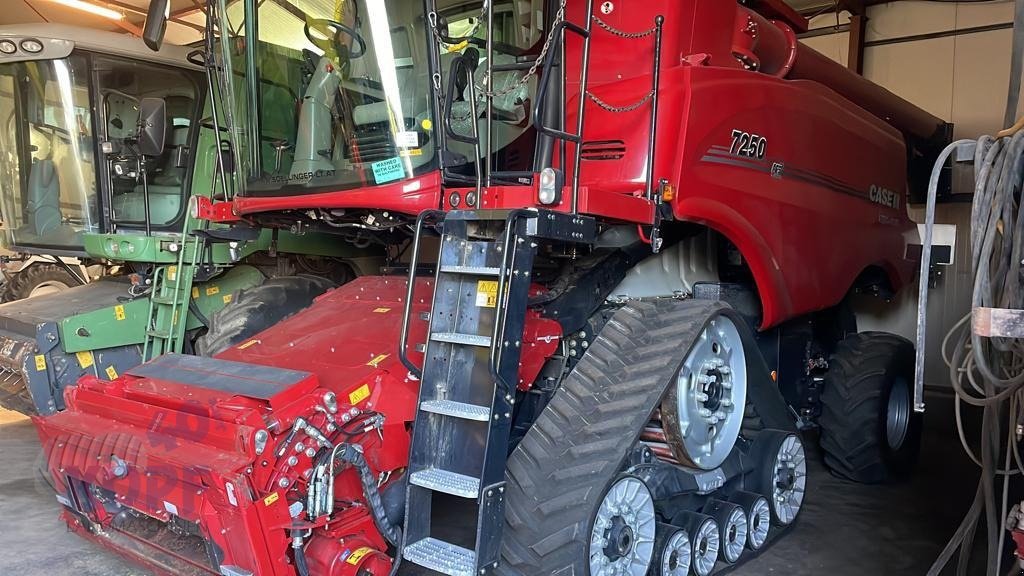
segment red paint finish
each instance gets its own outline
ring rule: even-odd
[[[239,215],[250,215],[263,212],[323,208],[379,209],[414,215],[426,210],[435,209],[440,205],[440,173],[434,172],[421,177],[399,182],[344,191],[274,197],[251,196],[237,197],[233,200],[235,213]]]
[[[340,503],[328,522],[309,525],[289,515],[289,505],[304,501],[306,475],[313,461],[304,451],[313,441],[301,434],[285,445],[296,418],[304,418],[339,443],[351,432],[350,442],[359,442],[373,474],[390,474],[384,490],[401,477],[407,462],[419,383],[398,360],[397,348],[406,288],[405,279],[393,277],[362,277],[322,296],[310,308],[219,355],[222,359],[305,371],[310,374],[266,400],[191,385],[189,373],[177,374],[173,379],[136,377],[129,373],[110,382],[88,377],[66,392],[67,411],[35,421],[58,492],[67,496],[71,480],[97,488],[83,494],[90,521],[103,526],[108,536],[82,533],[160,572],[171,572],[154,559],[166,558],[217,574],[206,559],[159,547],[158,539],[138,538],[116,526],[118,505],[167,523],[173,516],[193,523],[225,554],[221,564],[238,566],[262,575],[293,575],[288,531],[295,525],[312,530],[306,550],[312,576],[386,575],[391,568],[386,546],[366,508],[357,474],[347,467],[335,479],[335,497]],[[558,323],[530,313],[524,334],[519,387],[528,390],[544,363],[557,349],[561,335]],[[409,354],[415,363],[423,360],[414,347],[424,341],[427,325],[420,317],[432,301],[432,279],[421,279],[415,290]],[[330,391],[337,397],[336,430],[332,432],[322,399]],[[256,432],[267,429],[271,436],[261,454],[256,452]],[[365,429],[368,417],[379,414],[384,417],[382,428]],[[127,465],[127,474],[118,474],[119,461]],[[79,519],[66,512],[73,525]]]

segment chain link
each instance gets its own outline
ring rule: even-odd
[[[616,36],[627,39],[639,39],[647,37],[655,33],[657,29],[656,26],[642,32],[634,33],[628,33],[613,27],[609,24],[605,22],[595,14],[591,17],[599,27]]]
[[[586,92],[587,97],[597,105],[607,111],[613,113],[623,113],[633,111],[643,106],[652,99],[654,95],[654,90],[650,91],[638,101],[632,104],[624,106],[614,106],[605,102],[590,92]]]

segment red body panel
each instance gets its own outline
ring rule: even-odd
[[[406,284],[401,278],[362,277],[319,298],[312,307],[219,355],[220,359],[294,369],[309,373],[271,398],[260,399],[196,385],[187,370],[171,379],[126,375],[109,382],[90,377],[66,391],[67,411],[35,420],[59,494],[68,494],[68,478],[87,483],[92,491],[85,499],[95,511],[90,519],[104,527],[105,534],[82,533],[160,572],[178,572],[152,558],[177,557],[195,573],[218,573],[214,566],[177,551],[159,550],[151,538],[140,538],[116,527],[116,519],[95,491],[103,489],[118,495],[115,502],[164,523],[174,517],[195,523],[223,554],[222,564],[238,566],[260,575],[294,575],[288,556],[289,528],[304,524],[290,516],[291,490],[281,488],[282,480],[291,487],[305,483],[303,472],[313,464],[309,456],[286,445],[285,457],[275,455],[300,415],[322,430],[330,430],[325,412],[316,409],[327,391],[336,393],[339,418],[353,410],[363,414],[378,413],[384,416],[383,427],[356,435],[373,474],[399,472],[407,466],[411,426],[415,413],[419,385],[396,356]],[[357,504],[335,513],[329,526],[315,526],[306,552],[312,570],[319,576],[355,576],[363,568],[384,575],[390,567],[385,545],[364,505]],[[526,387],[534,381],[543,363],[558,347],[561,335],[558,323],[532,314],[527,319],[520,376]],[[336,478],[335,491],[338,501],[360,503],[364,495],[355,471],[349,467]],[[413,319],[427,310],[432,297],[432,281],[424,279],[416,287]],[[425,339],[426,321],[416,320],[411,328],[410,349]],[[255,433],[269,429],[270,437],[262,454],[255,451]],[[116,473],[117,458],[126,464],[127,473]],[[418,363],[423,355],[410,351],[411,358]],[[341,424],[331,441],[340,441]]]

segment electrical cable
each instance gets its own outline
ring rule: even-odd
[[[928,572],[928,576],[939,576],[959,550],[956,575],[966,576],[977,531],[983,528],[986,535],[984,566],[987,576],[1002,576],[1006,535],[1002,523],[1008,514],[1010,477],[1024,474],[1024,461],[1020,453],[1017,426],[1024,421],[1024,342],[1015,339],[980,336],[973,331],[970,314],[956,322],[944,337],[941,350],[956,397],[954,407],[957,432],[966,454],[981,468],[975,499],[960,525]],[[972,307],[1024,309],[1022,265],[1024,258],[1024,203],[1020,194],[1024,179],[1024,131],[999,138],[984,136],[976,142],[974,155],[975,191],[971,213],[971,263],[974,279],[971,301]],[[962,415],[963,404],[982,409],[979,449],[975,450],[969,441]],[[939,179],[933,178],[928,197],[933,199]],[[1001,476],[1002,483],[997,488],[996,479]]]

